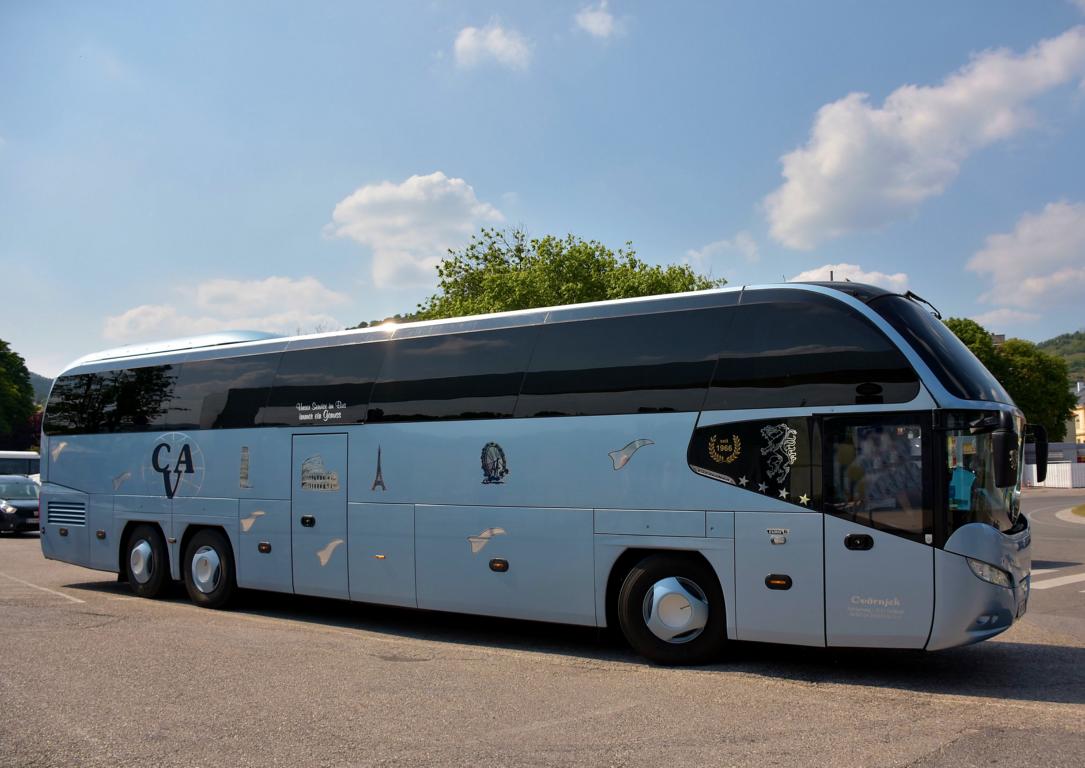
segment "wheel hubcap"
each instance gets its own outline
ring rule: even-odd
[[[132,575],[138,583],[143,584],[147,583],[152,576],[154,564],[153,561],[153,551],[151,545],[145,539],[141,539],[132,548],[130,552],[130,567]]]
[[[669,643],[679,644],[689,642],[699,636],[706,626],[709,613],[708,601],[704,593],[696,583],[683,577],[668,577],[657,582],[646,593],[643,604],[643,618],[648,629],[657,637]]]
[[[218,553],[211,546],[202,546],[194,554],[191,565],[191,572],[193,583],[202,594],[209,594],[215,590],[219,584],[221,572],[221,563]]]

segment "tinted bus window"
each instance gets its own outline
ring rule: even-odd
[[[687,457],[690,468],[696,473],[742,489],[817,511],[821,506],[820,440],[812,418],[778,418],[777,419],[727,423],[697,428],[688,447]]]
[[[369,412],[369,421],[397,421],[495,418],[512,417],[517,397],[538,328],[528,327],[396,340],[385,343],[388,348],[378,381],[373,390]]]
[[[166,430],[166,415],[180,367],[167,365],[117,370],[103,373],[101,377],[103,392],[108,393],[103,399],[103,411],[98,426],[98,432],[124,432]]]
[[[365,343],[286,351],[282,357],[270,396],[257,421],[261,425],[283,425],[287,426],[357,424],[364,422],[370,394],[384,354],[385,343]]]
[[[164,365],[60,377],[54,385],[46,411],[45,434],[85,434],[165,429],[165,415],[176,379],[177,366]]]
[[[170,403],[167,419],[170,429],[202,429],[254,427],[257,414],[266,404],[280,354],[271,354],[186,362],[181,367]]]
[[[759,303],[743,304],[732,310],[735,314],[704,408],[718,410],[907,402],[918,393],[918,378],[898,349],[870,322],[837,300],[811,293],[796,297],[794,292],[773,292],[786,298],[772,302],[769,295]]]
[[[899,295],[888,295],[871,301],[869,306],[886,319],[919,355],[950,394],[963,399],[1008,403],[1012,402],[1008,394],[995,378],[961,341],[944,324],[915,302]]]
[[[719,349],[729,309],[708,309],[543,325],[517,407],[516,416],[562,416],[693,411],[700,410]]]
[[[94,429],[88,430],[88,405],[100,387],[100,377],[95,374],[79,374],[60,377],[54,382],[44,416],[43,429],[46,434],[55,435],[76,434],[89,431],[96,431],[96,424]]]

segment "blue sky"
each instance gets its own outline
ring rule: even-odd
[[[6,3],[0,6],[0,264],[8,307],[0,332],[37,372],[52,376],[81,354],[130,342],[232,328],[293,332],[335,328],[411,309],[435,288],[434,261],[483,226],[523,226],[531,235],[572,233],[617,247],[629,240],[647,262],[682,262],[737,284],[834,274],[917,291],[950,315],[976,317],[992,330],[1036,340],[1085,327],[1085,0],[1036,2],[636,3],[559,3]]]

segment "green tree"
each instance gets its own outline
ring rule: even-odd
[[[1019,339],[1009,339],[997,349],[1003,371],[1001,382],[1025,414],[1029,422],[1042,424],[1046,427],[1050,441],[1061,441],[1065,436],[1065,423],[1076,403],[1076,398],[1070,391],[1069,373],[1066,361],[1041,350],[1031,342]]]
[[[1041,342],[1037,345],[1043,351],[1057,355],[1067,361],[1072,379],[1085,379],[1085,329],[1072,333],[1063,334],[1047,341]]]
[[[597,241],[587,241],[572,235],[561,238],[549,236],[530,240],[522,230],[482,229],[464,249],[451,251],[438,267],[439,291],[427,299],[410,319],[433,319],[688,291],[723,286],[726,280],[715,280],[699,275],[686,265],[654,266],[639,260],[630,244],[615,252]]]
[[[945,321],[946,326],[971,350],[985,367],[1001,381],[1000,360],[991,334],[978,323],[970,319],[962,318],[950,318]]]
[[[28,370],[22,357],[11,349],[7,342],[0,340],[0,436],[10,435],[27,422],[35,412],[33,391]]]
[[[1011,339],[996,347],[989,332],[973,320],[950,318],[945,323],[965,344],[1000,382],[1024,413],[1029,422],[1042,424],[1047,430],[1050,441],[1061,441],[1065,435],[1065,423],[1077,399],[1070,391],[1069,370],[1066,362],[1058,356],[1046,353],[1031,342],[1019,339]]]

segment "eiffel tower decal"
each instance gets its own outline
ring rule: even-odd
[[[371,487],[371,491],[375,491],[379,486],[382,491],[386,491],[387,489],[383,480],[381,464],[381,448],[378,444],[378,458],[375,478]]]

